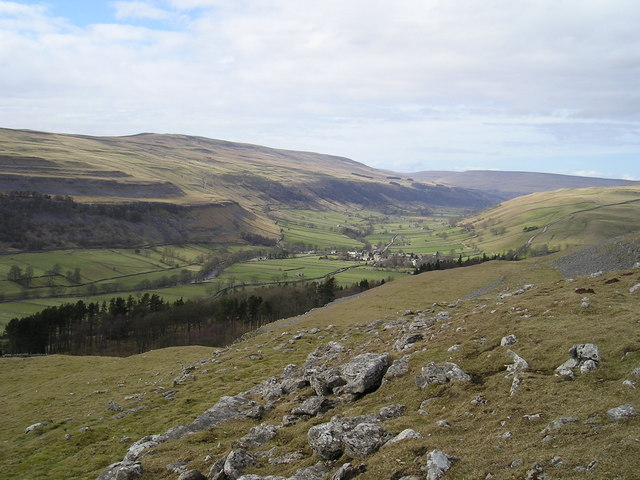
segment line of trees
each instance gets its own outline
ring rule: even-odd
[[[87,303],[80,301],[46,308],[39,312],[25,317],[12,319],[4,330],[10,353],[47,354],[76,354],[129,355],[161,347],[195,344],[211,346],[221,346],[229,343],[248,331],[278,319],[297,315],[331,302],[338,296],[350,295],[385,282],[362,281],[346,289],[338,286],[334,278],[330,277],[319,283],[310,283],[302,286],[284,285],[225,295],[215,300],[196,300],[168,302],[157,295],[145,293],[139,297],[113,297],[109,301]]]

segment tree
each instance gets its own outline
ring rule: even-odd
[[[10,281],[16,282],[20,282],[22,279],[22,272],[21,268],[17,265],[12,265],[6,278]]]

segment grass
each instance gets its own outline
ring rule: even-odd
[[[640,229],[640,186],[595,188],[538,193],[516,198],[481,213],[463,222],[472,228],[476,237],[471,241],[475,247],[487,252],[501,253],[511,249],[516,250],[525,245],[530,238],[536,235],[532,243],[534,247],[546,245],[554,249],[568,249],[597,243],[606,239],[632,232]],[[538,227],[530,232],[523,231],[527,227]],[[549,225],[548,231],[542,231],[545,225]]]
[[[639,274],[606,276],[596,279],[561,280],[557,272],[534,260],[519,262],[489,262],[482,265],[403,278],[345,301],[300,317],[293,326],[288,319],[263,328],[262,333],[233,346],[212,359],[207,348],[172,348],[123,359],[54,357],[0,360],[0,392],[5,400],[5,412],[0,421],[0,435],[4,445],[0,474],[3,478],[95,478],[109,464],[122,458],[128,444],[146,434],[163,432],[170,426],[189,422],[226,394],[235,394],[279,372],[288,363],[302,364],[309,351],[331,340],[339,340],[349,348],[348,359],[363,351],[390,351],[399,331],[366,325],[378,319],[393,320],[409,309],[442,308],[452,312],[451,326],[435,324],[431,339],[418,347],[410,362],[410,373],[355,402],[330,411],[323,417],[282,429],[266,448],[275,447],[277,454],[300,450],[307,455],[300,463],[278,467],[264,462],[254,473],[288,475],[318,460],[305,443],[307,429],[337,413],[352,415],[377,412],[382,406],[398,402],[407,406],[407,415],[385,423],[385,428],[396,433],[407,427],[420,431],[425,437],[386,448],[366,459],[368,478],[390,478],[394,475],[419,473],[414,458],[435,447],[460,458],[448,475],[452,478],[483,478],[490,472],[498,479],[523,478],[533,462],[540,462],[555,479],[575,479],[574,467],[599,459],[593,478],[634,478],[637,466],[631,451],[640,432],[640,422],[636,419],[612,425],[603,415],[607,408],[636,401],[635,392],[621,383],[640,362],[640,342],[635,334],[639,297],[624,292],[640,280]],[[242,419],[179,441],[165,443],[143,459],[146,479],[174,479],[164,466],[177,460],[188,460],[191,467],[208,472],[207,454],[215,460],[231,450],[233,440],[245,434],[255,423]],[[604,360],[599,370],[568,381],[553,376],[553,369],[567,358],[570,345],[592,341],[599,346]],[[476,377],[475,382],[417,389],[413,380],[424,364],[451,360]],[[532,368],[523,374],[521,391],[514,398],[508,395],[511,380],[505,377],[506,349],[499,346],[501,336],[513,332],[520,340],[511,348],[528,361]],[[196,381],[179,386],[175,401],[169,403],[158,393],[171,388],[171,380],[185,365],[200,358],[209,358],[210,362],[195,369]],[[562,416],[577,416],[580,422],[560,429],[551,443],[543,444],[541,431],[548,422]],[[276,401],[263,423],[277,424],[295,404],[288,396]],[[111,399],[128,408],[145,404],[151,409],[116,420],[106,408]],[[298,331],[316,327],[324,329],[331,323],[334,329],[291,342],[289,352],[273,348]],[[456,308],[443,306],[483,286],[500,280],[498,287],[483,296],[460,303]],[[537,286],[522,295],[496,301],[496,293],[517,288],[528,282]],[[590,310],[580,307],[581,296],[573,292],[577,286],[595,289]],[[28,424],[47,419],[53,423],[30,435],[22,433]],[[427,407],[427,415],[417,414],[421,400],[435,396],[442,398]],[[475,395],[483,395],[487,405],[470,405]],[[453,426],[447,430],[436,425],[438,419],[447,419]],[[549,461],[555,456],[563,457],[563,465],[551,467]],[[530,421],[522,416],[542,412],[542,420]],[[250,353],[263,353],[263,360],[249,360]],[[522,467],[508,467],[517,458],[523,458]],[[140,400],[123,400],[127,395],[143,394]],[[85,425],[92,429],[85,435],[77,431]],[[461,346],[458,351],[447,351],[453,343]],[[511,438],[499,438],[509,430]],[[614,276],[620,282],[607,284]],[[122,435],[133,439],[122,443]],[[64,433],[74,436],[65,441]],[[395,359],[403,354],[391,352]]]

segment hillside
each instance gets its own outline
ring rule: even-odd
[[[143,134],[121,137],[96,137],[17,130],[0,129],[0,191],[34,191],[47,194],[72,196],[82,201],[116,202],[145,200],[187,204],[231,201],[257,213],[272,205],[286,205],[291,207],[342,208],[350,204],[373,207],[393,205],[440,206],[471,209],[478,209],[495,203],[495,196],[477,191],[441,186],[394,176],[345,158],[314,153],[274,149],[260,146],[182,135]]]
[[[557,190],[558,189],[598,187],[609,187],[631,185],[638,182],[622,180],[555,174],[528,172],[471,170],[462,172],[446,171],[426,171],[411,173],[411,177],[426,181],[458,187],[476,189],[498,195],[504,200],[531,193]]]
[[[560,250],[565,251],[579,247],[597,244],[606,240],[640,230],[640,187],[636,186],[623,187],[568,189],[531,194],[506,201],[467,219],[462,223],[474,234],[473,245],[486,252],[504,252],[510,250],[526,253],[524,249],[529,248],[540,254]]]
[[[0,422],[3,447],[0,475],[4,478],[155,479],[219,478],[266,479],[413,479],[438,478],[437,465],[448,471],[443,478],[536,479],[614,478],[629,479],[637,477],[636,449],[640,431],[636,385],[640,364],[640,341],[637,336],[637,312],[640,305],[640,274],[637,269],[567,281],[556,271],[536,259],[519,262],[490,262],[472,267],[428,273],[399,280],[303,316],[268,325],[249,338],[224,349],[172,348],[127,358],[74,357],[0,358],[0,391],[6,408]],[[397,443],[380,446],[394,436]]]

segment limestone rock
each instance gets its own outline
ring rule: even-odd
[[[363,463],[355,467],[350,463],[345,463],[337,470],[331,478],[331,480],[350,480],[363,473],[366,471],[366,467]]]
[[[234,450],[228,454],[224,462],[223,471],[229,480],[237,480],[245,469],[249,467],[255,467],[259,465],[254,457],[243,450],[239,449],[240,450]]]
[[[311,417],[325,412],[333,407],[333,403],[326,397],[322,396],[313,396],[308,399],[304,401],[301,405],[295,408],[291,412],[292,414],[301,416],[305,415]]]
[[[405,429],[397,435],[388,441],[385,445],[385,447],[396,443],[402,441],[410,439],[414,439],[423,438],[423,436],[418,432],[412,429]]]
[[[453,459],[443,452],[439,450],[434,450],[427,454],[427,464],[421,468],[426,474],[427,480],[436,480],[440,478],[451,468]]]
[[[31,425],[27,427],[26,428],[24,433],[26,434],[31,432],[52,422],[50,421],[45,421],[43,422],[38,422]]]
[[[404,335],[399,339],[398,339],[394,345],[394,350],[398,351],[402,351],[407,349],[411,347],[415,343],[424,339],[423,335],[418,333],[410,333]]]
[[[374,453],[383,445],[393,437],[389,432],[379,425],[374,423],[361,423],[351,430],[345,433],[342,439],[345,447],[345,451],[346,455],[352,458],[364,458]]]
[[[376,389],[380,386],[383,377],[391,363],[390,356],[386,354],[365,353],[355,357],[341,368],[342,377],[346,380],[346,385],[334,389],[334,393],[341,394],[347,393],[358,394],[362,394],[370,392]]]
[[[200,471],[193,469],[192,470],[188,470],[180,474],[180,475],[177,480],[207,480],[207,479]]]
[[[541,432],[543,434],[556,430],[560,428],[569,423],[574,423],[578,422],[578,419],[574,417],[565,417],[559,418],[554,420],[547,425]]]
[[[562,364],[556,368],[556,375],[573,377],[573,369],[578,368],[583,373],[597,369],[598,365],[601,360],[599,349],[595,344],[587,343],[589,344],[580,344],[572,346],[569,351],[570,358]]]
[[[506,367],[508,372],[512,375],[518,372],[528,369],[529,365],[527,361],[511,350],[507,350],[507,355],[513,363]]]
[[[141,464],[137,462],[118,462],[107,467],[107,471],[100,475],[96,480],[133,480],[140,477],[143,473],[143,469]]]
[[[410,355],[405,355],[399,359],[395,360],[387,370],[384,376],[385,381],[387,381],[401,376],[407,373],[409,369],[409,363]]]
[[[274,438],[279,427],[274,425],[268,425],[262,424],[251,428],[250,433],[234,442],[234,445],[246,449],[252,449],[262,445]]]
[[[340,457],[343,453],[342,436],[342,432],[340,428],[332,422],[329,422],[311,427],[308,432],[308,443],[312,450],[325,460],[334,460]]]
[[[501,339],[501,346],[510,346],[514,344],[518,341],[516,336],[512,334],[506,336]]]
[[[416,384],[420,389],[424,389],[433,384],[444,384],[450,382],[456,382],[458,381],[469,382],[472,378],[455,363],[447,362],[441,365],[432,362],[422,368],[422,374],[415,378]]]
[[[381,418],[382,416],[383,421],[401,417],[406,413],[406,405],[397,404],[395,405],[391,405],[381,408],[379,414]]]
[[[611,409],[607,411],[607,416],[610,421],[618,421],[623,419],[630,418],[637,415],[638,413],[634,407],[630,404],[626,404]]]

